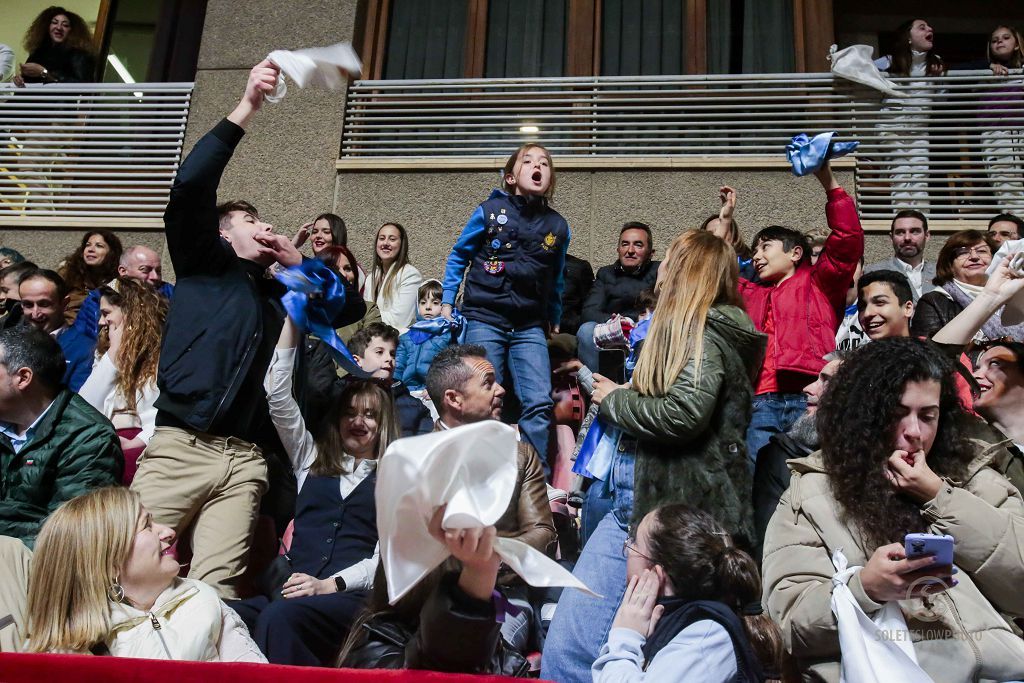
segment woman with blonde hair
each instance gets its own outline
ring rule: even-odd
[[[407,231],[400,223],[390,222],[382,225],[376,233],[373,263],[362,290],[364,299],[375,304],[379,308],[383,322],[399,330],[400,334],[405,332],[416,319],[418,297],[417,293],[424,277],[409,261],[409,248]]]
[[[177,577],[179,566],[171,545],[175,534],[170,528],[154,523],[136,493],[122,487],[101,488],[66,502],[49,516],[38,537],[30,574],[27,608],[27,652],[99,654],[152,659],[265,662],[238,616],[221,602],[215,590],[200,581]]]
[[[157,368],[163,328],[168,309],[168,302],[160,293],[147,285],[131,278],[120,278],[110,287],[100,287],[100,331],[93,370],[79,392],[82,397],[111,421],[117,431],[125,458],[124,485],[130,484],[136,470],[136,462],[155,431],[156,408],[154,404],[159,394],[156,384]]]
[[[706,230],[688,230],[673,241],[659,269],[656,291],[659,299],[632,378],[632,386],[622,386],[595,374],[593,400],[600,405],[600,418],[622,431],[607,481],[593,484],[605,487],[612,506],[588,541],[573,573],[604,598],[599,601],[572,590],[563,593],[545,645],[542,677],[566,682],[589,681],[592,666],[607,635],[626,586],[629,531],[653,508],[682,501],[713,516],[744,548],[753,542],[752,481],[745,450],[745,433],[750,416],[753,393],[750,376],[759,368],[765,342],[741,307],[737,290],[738,264],[733,246]]]

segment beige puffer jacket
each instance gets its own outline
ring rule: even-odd
[[[933,534],[951,534],[956,540],[955,551],[958,585],[933,599],[913,599],[900,602],[920,665],[938,683],[1015,680],[1024,678],[1024,643],[1001,614],[1013,617],[1024,615],[1024,503],[1019,492],[995,468],[1006,449],[975,441],[979,454],[970,467],[965,485],[947,485],[921,509]],[[835,619],[830,606],[833,551],[841,547],[851,566],[864,566],[872,553],[839,517],[838,505],[831,492],[819,451],[807,457],[788,461],[793,474],[790,488],[782,497],[767,529],[763,565],[764,603],[771,617],[781,626],[787,650],[798,659],[806,681],[840,681],[840,653]],[[882,607],[866,595],[857,572],[848,586],[868,616]]]

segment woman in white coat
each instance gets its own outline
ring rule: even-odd
[[[47,519],[39,535],[31,567],[27,606],[28,652],[99,654],[125,657],[172,660],[266,662],[240,618],[220,600],[215,590],[200,581],[177,577],[179,566],[171,545],[175,534],[170,528],[154,523],[136,493],[120,486],[97,489],[64,503]]]
[[[383,322],[399,330],[403,334],[416,319],[418,299],[417,290],[423,282],[423,275],[409,263],[407,232],[401,224],[390,222],[382,225],[378,230],[375,240],[375,250],[372,268],[366,279],[363,291],[364,299],[376,304],[380,311]]]

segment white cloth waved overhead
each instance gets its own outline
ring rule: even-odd
[[[991,276],[997,269],[1005,257],[1011,256],[1010,269],[1017,276],[1024,277],[1024,239],[1005,241],[993,257],[986,273]],[[1012,297],[1004,306],[1001,321],[1004,326],[1018,325],[1024,321],[1024,289]]]
[[[514,491],[517,474],[517,442],[515,429],[496,421],[488,420],[482,422],[393,442],[379,462],[376,487],[377,519],[382,561],[387,579],[390,603],[394,604],[450,555],[446,546],[430,534],[428,526],[433,513],[442,505],[447,505],[442,523],[446,530],[494,525],[508,507]],[[494,544],[495,551],[509,567],[531,585],[575,587],[593,594],[583,583],[547,556],[522,542],[507,538],[497,538]]]
[[[357,77],[361,74],[362,64],[350,43],[342,42],[334,45],[296,50],[276,50],[270,53],[267,58],[281,69],[274,92],[266,95],[265,100],[272,103],[278,102],[287,94],[286,76],[296,82],[300,88],[312,86],[335,90],[342,88],[345,83],[345,72]]]
[[[836,45],[831,45],[828,59],[831,63],[831,70],[833,74],[840,77],[877,90],[889,97],[901,97],[897,84],[883,76],[873,61],[873,47],[866,45],[854,45],[838,50]]]

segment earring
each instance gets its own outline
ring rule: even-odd
[[[123,587],[115,580],[107,589],[107,596],[109,600],[115,603],[122,603],[125,598],[125,593]]]

